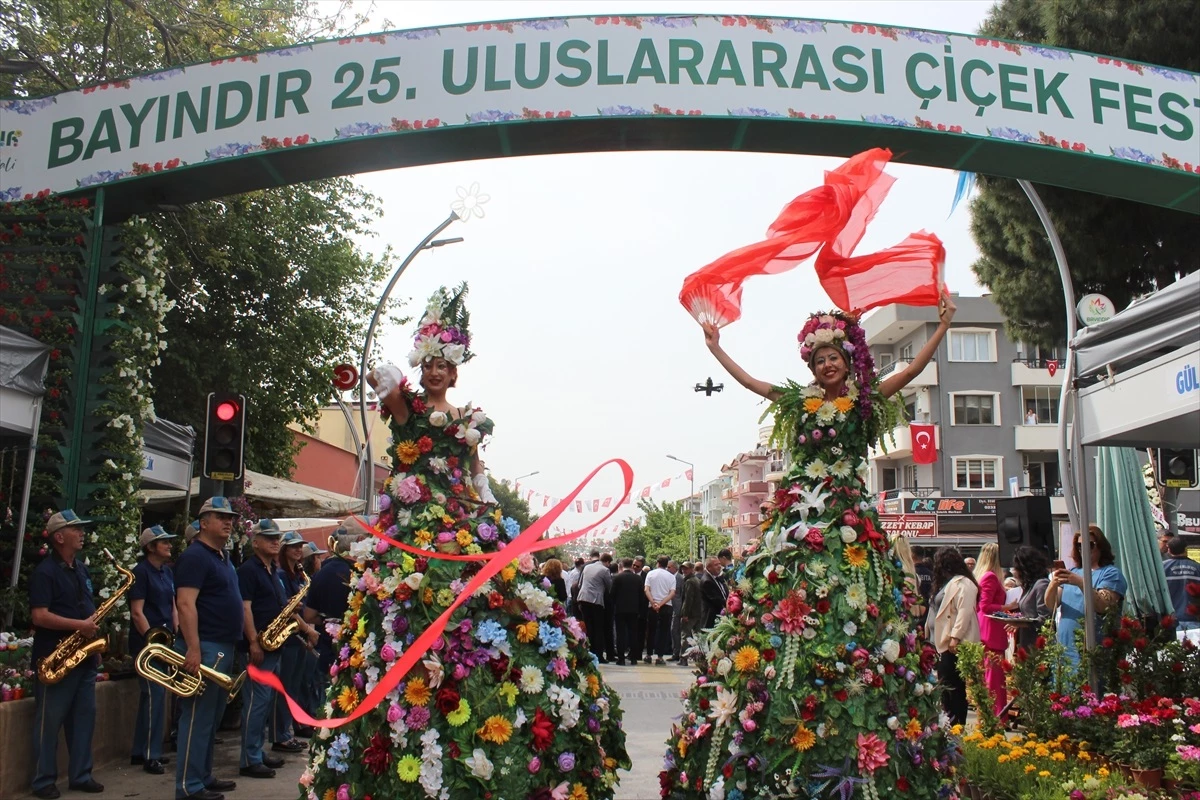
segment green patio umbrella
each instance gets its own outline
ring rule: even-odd
[[[1129,588],[1125,601],[1125,613],[1129,615],[1170,614],[1173,610],[1156,541],[1156,528],[1145,486],[1144,477],[1135,452],[1132,448],[1099,447],[1097,463],[1097,522],[1114,549],[1117,565],[1127,580]]]

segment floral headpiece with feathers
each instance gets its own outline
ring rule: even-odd
[[[464,282],[452,291],[442,286],[431,295],[414,340],[414,349],[409,355],[409,364],[415,368],[436,358],[442,358],[456,366],[468,361],[475,355],[470,351],[469,313],[465,306],[465,298],[468,292],[468,283]]]

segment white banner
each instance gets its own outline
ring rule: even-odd
[[[1058,49],[951,34],[852,23],[738,17],[680,16],[543,19],[396,32],[308,44],[138,76],[49,97],[0,101],[0,200],[101,185],[145,175],[270,151],[425,130],[540,120],[540,127],[569,118],[639,117],[775,118],[831,123],[830,137],[852,131],[847,126],[902,127],[978,138],[981,142],[1023,143],[1094,156],[1099,169],[1114,160],[1187,172],[1197,171],[1200,118],[1200,75]],[[1072,168],[1084,173],[1090,164],[1034,148],[1035,162],[1020,169]],[[313,149],[310,158],[334,163],[338,151]],[[943,165],[935,152],[913,152],[912,160]],[[470,158],[469,149],[429,158]],[[729,142],[721,147],[754,149],[755,143]],[[403,136],[390,146],[395,153],[408,146]]]

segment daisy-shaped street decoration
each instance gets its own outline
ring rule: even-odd
[[[473,182],[468,190],[460,186],[456,190],[458,197],[451,205],[452,211],[464,222],[468,222],[474,215],[482,219],[485,215],[482,206],[491,199],[489,194],[480,194],[478,182]]]

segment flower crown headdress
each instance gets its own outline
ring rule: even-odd
[[[414,341],[414,349],[409,355],[409,365],[416,367],[435,358],[442,358],[456,366],[470,360],[474,355],[470,349],[469,314],[464,303],[468,290],[468,285],[464,282],[452,292],[442,286],[431,295],[425,313],[420,322]]]
[[[859,387],[866,388],[871,386],[875,378],[875,369],[864,331],[857,321],[857,317],[840,311],[814,313],[809,317],[798,336],[801,356],[811,369],[815,354],[820,348],[829,346],[837,348],[844,354],[852,376]]]

